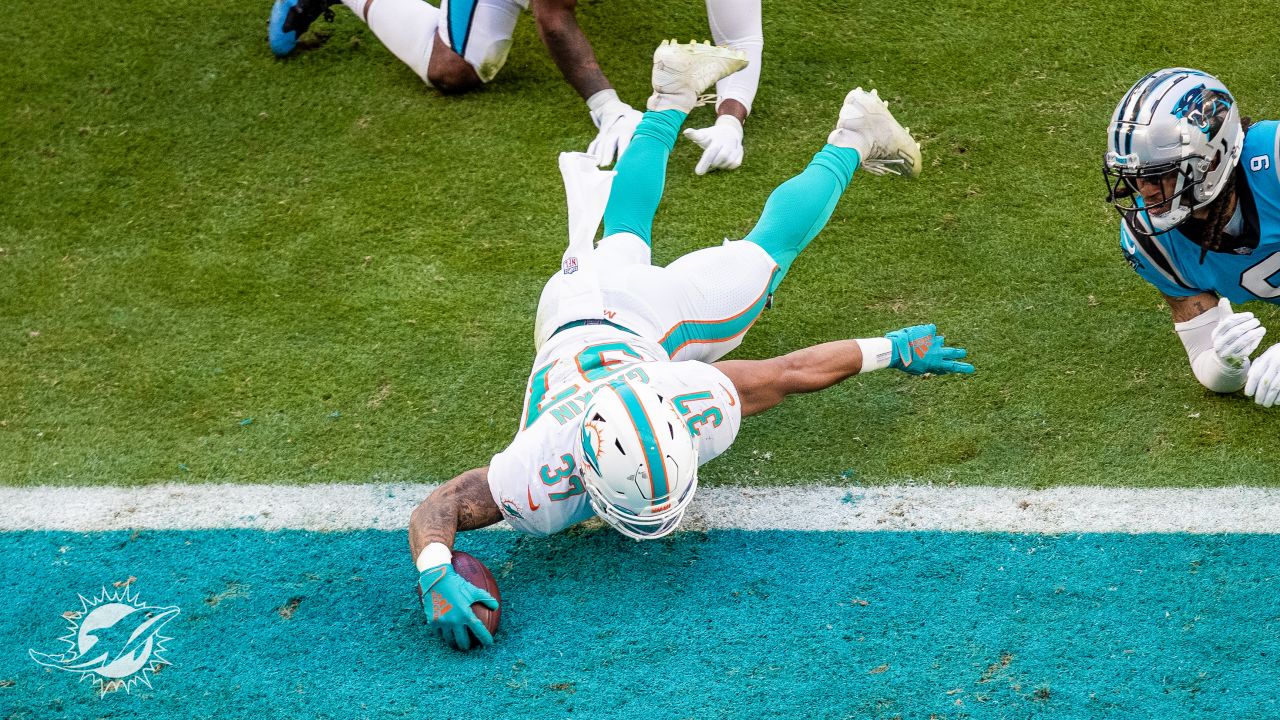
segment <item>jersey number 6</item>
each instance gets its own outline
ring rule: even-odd
[[[1273,284],[1272,280],[1280,271],[1280,252],[1276,252],[1241,273],[1240,282],[1241,286],[1258,297],[1270,299],[1280,296],[1280,288]]]

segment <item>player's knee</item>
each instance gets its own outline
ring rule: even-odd
[[[478,47],[474,53],[469,50],[468,54],[471,58],[468,62],[473,62],[475,71],[481,82],[488,83],[494,79],[507,61],[512,42],[510,38],[496,38],[488,41],[481,40],[483,44]]]
[[[450,52],[433,55],[431,63],[428,68],[427,79],[430,84],[445,94],[459,94],[473,89],[483,84],[474,69],[459,56]],[[437,62],[438,57],[442,58]]]
[[[429,62],[427,78],[431,85],[446,94],[454,94],[472,90],[492,80],[506,63],[511,46],[511,39],[499,37],[492,39],[480,37],[472,39],[465,58],[447,46],[437,45]]]

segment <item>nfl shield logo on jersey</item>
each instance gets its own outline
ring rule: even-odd
[[[569,257],[564,260],[562,264],[562,270],[565,275],[574,274],[578,269],[578,261],[575,255],[574,257]]]

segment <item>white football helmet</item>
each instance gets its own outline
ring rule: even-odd
[[[1115,110],[1108,129],[1108,147],[1103,165],[1111,201],[1137,232],[1155,236],[1172,229],[1218,197],[1238,164],[1245,136],[1235,99],[1218,79],[1201,71],[1185,68],[1165,68],[1146,75],[1128,91]]]
[[[616,382],[599,387],[584,412],[581,430],[582,476],[590,502],[597,515],[624,535],[638,540],[659,538],[675,530],[693,497],[697,484],[698,451],[694,440],[674,407],[651,388],[645,385]]]

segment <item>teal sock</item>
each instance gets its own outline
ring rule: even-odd
[[[651,246],[652,222],[663,192],[667,160],[687,114],[672,109],[645,113],[625,151],[615,166],[617,173],[604,214],[604,236],[625,232],[637,235]]]
[[[797,257],[826,224],[859,164],[860,156],[856,150],[827,144],[813,159],[802,173],[784,182],[769,197],[759,220],[752,230],[744,239],[757,244],[769,253],[780,269],[775,275],[770,287],[770,293],[775,290]]]

